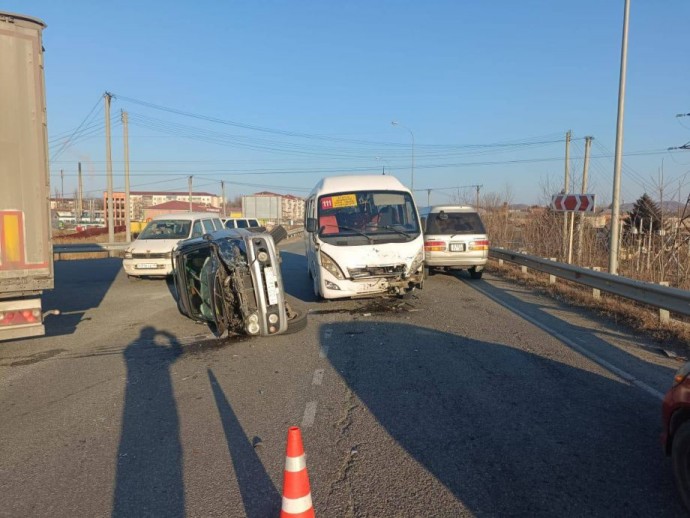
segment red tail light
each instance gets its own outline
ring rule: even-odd
[[[478,251],[484,251],[489,250],[490,242],[491,241],[484,239],[486,240],[476,240],[469,244],[469,250]]]
[[[445,242],[441,241],[426,241],[424,244],[424,250],[427,251],[444,251],[446,250],[446,246]]]

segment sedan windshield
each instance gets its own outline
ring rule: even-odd
[[[191,224],[191,221],[187,220],[159,220],[157,221],[151,221],[142,232],[138,239],[185,239],[189,236]]]

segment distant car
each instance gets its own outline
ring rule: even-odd
[[[253,218],[228,218],[223,220],[226,228],[233,229],[237,229],[237,228],[249,230],[253,232],[263,232],[267,229],[258,221],[260,220]]]
[[[306,313],[298,310],[286,301],[280,266],[280,259],[273,237],[268,232],[255,233],[245,229],[225,229],[181,242],[173,252],[175,290],[179,311],[185,316],[195,321],[206,324],[216,336],[221,337],[227,333],[268,336],[299,331],[306,326]]]
[[[426,273],[435,268],[450,269],[467,269],[472,279],[480,279],[488,259],[490,243],[484,226],[479,214],[474,208],[465,206],[444,205],[427,207],[420,211],[424,233],[424,244]]]
[[[666,394],[663,401],[662,410],[663,428],[661,439],[665,454],[671,456],[674,476],[681,499],[687,510],[690,511],[690,375],[690,361],[678,370],[674,377],[673,385]]]
[[[217,216],[207,213],[181,213],[157,216],[151,220],[137,238],[126,250],[123,261],[123,267],[128,277],[163,277],[171,275],[173,270],[172,259],[172,251],[179,241],[204,235],[223,228],[223,223]]]

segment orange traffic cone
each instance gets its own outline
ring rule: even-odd
[[[315,518],[315,513],[313,508],[304,451],[300,428],[291,426],[288,431],[283,487],[281,518]]]

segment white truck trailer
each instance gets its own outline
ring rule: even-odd
[[[45,334],[41,297],[43,290],[53,289],[54,277],[51,238],[46,106],[45,97],[42,34],[45,24],[39,19],[0,11],[0,61],[2,68],[0,75],[0,341]]]

